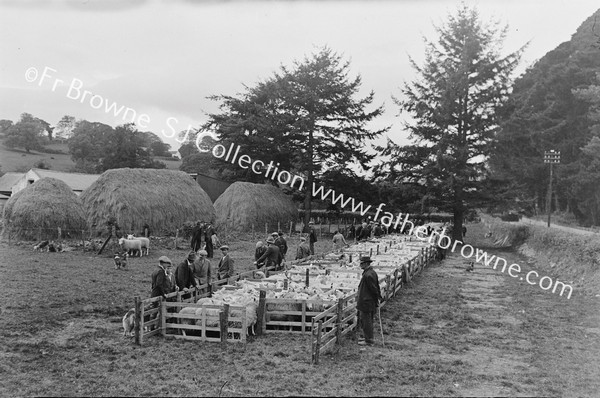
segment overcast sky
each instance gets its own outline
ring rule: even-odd
[[[217,110],[217,104],[205,98],[214,94],[234,94],[270,75],[282,64],[287,65],[325,45],[342,54],[351,61],[352,74],[361,74],[363,81],[363,95],[375,90],[375,105],[385,104],[386,112],[372,127],[392,126],[388,136],[398,143],[406,143],[407,137],[390,96],[399,96],[402,83],[415,78],[408,61],[409,54],[418,62],[424,58],[423,36],[435,40],[433,24],[440,25],[461,3],[449,0],[349,1],[0,1],[0,11],[3,21],[0,27],[0,118],[16,121],[21,113],[28,112],[55,125],[63,115],[115,125],[130,121],[106,112],[104,103],[116,103],[148,117],[141,122],[176,148],[176,142],[160,133],[171,134],[170,125],[180,132],[191,123],[194,127],[206,120],[206,114]],[[530,40],[522,61],[521,72],[544,54],[570,38],[582,22],[600,7],[598,0],[467,0],[466,4],[477,5],[483,20],[495,18],[510,26],[504,48],[506,53],[514,51]],[[95,102],[90,103],[91,94],[81,102],[84,89],[96,95]],[[72,99],[67,97],[71,85],[82,87],[71,90]],[[45,67],[49,76],[40,82]]]

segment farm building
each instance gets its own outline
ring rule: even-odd
[[[251,230],[253,225],[258,228],[266,223],[273,224],[280,222],[284,225],[289,222],[297,219],[298,215],[297,207],[291,199],[275,186],[263,184],[255,184],[247,182],[235,182],[215,201],[214,205],[216,213],[216,226],[219,231],[238,232]]]
[[[187,221],[215,221],[215,211],[208,195],[186,172],[162,169],[133,169],[125,168],[108,170],[101,175],[81,196],[90,226],[96,229],[105,229],[109,220],[114,221],[123,232],[143,233],[144,225],[148,225],[151,231],[173,233]]]
[[[29,239],[59,239],[58,228],[62,230],[63,236],[72,235],[78,235],[83,231],[88,229],[82,202],[66,183],[57,179],[45,177],[35,182],[31,185],[11,196],[3,210],[3,215],[5,223],[5,232],[16,238]]]
[[[12,189],[15,184],[22,178],[24,173],[8,172],[0,177],[0,215],[4,206],[12,194]]]
[[[98,179],[100,175],[96,174],[73,173],[69,173],[50,170],[33,168],[24,174],[19,174],[22,176],[11,186],[12,194],[14,194],[25,188],[40,179],[48,177],[60,180],[67,184],[76,195],[79,195],[87,188]]]

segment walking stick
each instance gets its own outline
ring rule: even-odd
[[[378,315],[380,327],[381,336],[382,340],[382,346],[385,347],[384,336],[383,334],[382,323],[380,310],[380,306],[378,306]]]

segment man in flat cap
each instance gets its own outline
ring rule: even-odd
[[[165,256],[161,256],[159,259],[158,269],[153,272],[151,278],[152,282],[152,286],[151,297],[157,297],[162,296],[163,298],[168,294],[175,290],[175,284],[174,279],[172,273],[172,263],[170,259]]]
[[[359,315],[360,324],[362,328],[364,337],[364,341],[359,341],[359,345],[367,345],[372,346],[374,342],[373,322],[375,313],[382,298],[377,274],[371,266],[372,261],[369,256],[362,256],[360,259],[360,266],[363,271],[362,277],[358,287],[357,308]]]
[[[279,247],[275,243],[274,239],[270,236],[266,241],[268,246],[266,252],[256,261],[254,263],[259,269],[261,264],[264,262],[266,267],[277,267],[281,260],[281,256]]]
[[[219,280],[230,278],[234,275],[234,261],[230,258],[229,253],[229,247],[226,245],[221,245],[220,249],[222,253],[222,257],[219,262],[218,266],[218,270]]]
[[[188,288],[198,286],[194,277],[194,269],[193,264],[196,259],[196,254],[194,251],[190,251],[187,258],[177,266],[175,273],[175,278],[177,286],[179,290],[183,290]]]
[[[311,255],[310,252],[310,248],[307,243],[306,241],[306,237],[302,236],[300,238],[300,244],[297,248],[295,261],[296,260],[303,259],[308,257]]]
[[[198,257],[193,264],[193,273],[196,280],[198,286],[205,285],[212,282],[211,277],[212,279],[211,264],[207,257],[207,252],[204,250],[197,251]]]

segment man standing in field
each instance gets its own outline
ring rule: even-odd
[[[223,256],[219,262],[218,267],[218,274],[220,280],[229,278],[234,275],[234,261],[230,257],[228,252],[229,248],[226,244],[220,247]]]
[[[311,220],[309,223],[309,235],[310,251],[311,255],[315,255],[314,245],[317,241],[316,233],[314,228],[314,224]]]
[[[360,324],[362,328],[364,337],[364,341],[359,341],[359,345],[365,345],[372,346],[374,342],[373,322],[375,313],[382,298],[377,274],[371,266],[372,261],[369,256],[364,256],[360,258],[360,266],[363,271],[362,277],[358,287],[357,308],[359,315]]]
[[[337,252],[340,252],[346,245],[347,247],[347,243],[341,232],[337,231],[336,230],[332,239],[333,245],[333,250]]]
[[[198,221],[192,231],[191,245],[191,249],[195,251],[197,251],[201,249],[202,241],[202,226],[200,221]]]
[[[206,250],[199,250],[198,253],[199,258],[193,263],[193,273],[198,285],[204,285],[212,282],[211,267],[210,261],[206,258],[207,254]]]
[[[205,241],[206,245],[205,249],[207,252],[207,258],[213,258],[213,252],[214,250],[212,237],[215,233],[215,232],[211,223],[208,223],[205,233]]]
[[[162,296],[164,298],[168,294],[174,291],[176,286],[174,279],[172,275],[172,263],[170,259],[165,256],[161,256],[159,259],[158,269],[153,272],[151,277],[152,283],[151,297],[158,297]]]
[[[191,251],[186,259],[181,263],[177,267],[175,273],[175,278],[177,286],[179,290],[183,290],[197,285],[194,275],[193,269],[193,264],[196,259],[196,253],[193,251]]]
[[[278,235],[275,239],[275,243],[279,248],[280,250],[280,254],[282,261],[285,260],[286,254],[288,250],[288,247],[287,242],[283,235],[285,235],[280,231],[279,230]]]

